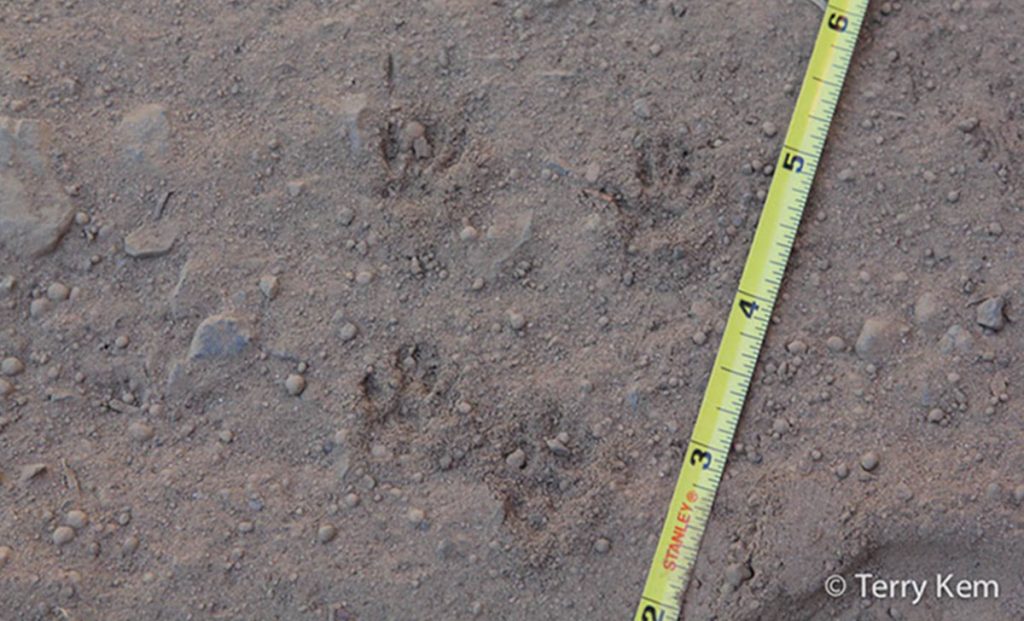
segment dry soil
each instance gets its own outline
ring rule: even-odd
[[[632,614],[820,18],[820,10],[805,0],[706,2],[687,0],[269,0],[202,2],[151,0],[9,0],[0,5],[0,617],[6,619],[621,620]],[[685,605],[687,620],[1008,620],[1024,618],[1024,430],[1021,406],[1024,107],[1021,76],[1024,6],[1016,0],[872,2]],[[823,578],[859,572],[895,579],[947,574],[1000,581],[1000,598],[973,601],[827,598]]]

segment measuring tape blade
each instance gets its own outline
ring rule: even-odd
[[[676,621],[680,616],[682,597],[692,571],[715,497],[796,234],[868,4],[868,0],[832,0],[825,11],[809,63],[736,294],[681,469],[634,621]]]

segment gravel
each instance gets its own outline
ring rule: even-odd
[[[337,535],[337,531],[336,527],[330,524],[321,524],[317,531],[317,541],[322,544],[328,543],[334,540]]]
[[[24,372],[25,367],[21,360],[15,357],[5,357],[0,363],[0,373],[6,376],[17,376]]]
[[[506,456],[505,460],[508,467],[514,470],[520,470],[525,467],[527,459],[525,451],[519,448],[518,448]]]
[[[338,334],[342,342],[347,342],[352,340],[358,335],[358,329],[356,325],[350,322],[345,322],[339,327]]]
[[[261,277],[258,283],[258,287],[266,299],[271,300],[276,298],[280,289],[279,280],[277,276],[267,274]]]
[[[1005,324],[1004,310],[1005,300],[1000,296],[995,296],[987,299],[978,305],[976,312],[976,320],[978,324],[995,332],[1002,330]]]
[[[58,546],[62,546],[71,542],[75,537],[75,530],[69,526],[59,526],[53,530],[51,537],[53,543]]]
[[[65,516],[65,523],[77,531],[85,527],[89,521],[88,515],[84,511],[75,509],[77,510],[70,510]]]
[[[874,451],[868,451],[861,456],[859,462],[862,469],[867,472],[871,472],[877,468],[880,462],[879,455]]]
[[[70,289],[62,283],[58,282],[53,282],[47,289],[47,298],[56,302],[67,300],[70,295]]]
[[[514,310],[509,310],[507,313],[508,325],[514,330],[521,330],[527,326],[527,320],[523,314]]]
[[[146,442],[150,440],[154,437],[155,431],[153,427],[147,423],[140,421],[134,421],[128,425],[128,433],[131,438],[137,442]]]
[[[302,375],[296,374],[289,374],[284,382],[285,389],[289,395],[298,396],[302,394],[306,387],[306,380]]]

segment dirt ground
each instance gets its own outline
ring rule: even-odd
[[[628,619],[633,612],[821,14],[805,0],[713,2],[650,0],[334,1],[9,0],[0,8],[0,619],[94,620],[184,619],[443,620]],[[872,2],[685,605],[685,619],[1008,620],[1024,618],[1024,422],[1021,409],[1024,108],[1022,75],[1024,4],[1011,0]],[[861,598],[853,590],[858,571],[889,579],[929,578],[939,572],[999,581],[999,598]],[[831,600],[821,586],[835,572],[850,580],[851,592]]]

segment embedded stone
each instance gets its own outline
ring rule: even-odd
[[[232,314],[217,314],[207,318],[196,329],[189,349],[188,358],[194,360],[226,358],[234,356],[244,351],[251,341],[251,333],[242,320]]]

